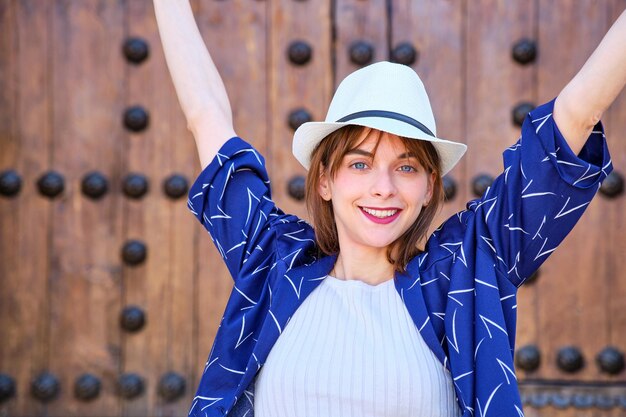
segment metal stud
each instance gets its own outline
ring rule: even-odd
[[[519,64],[524,65],[534,62],[536,58],[537,54],[537,48],[535,42],[527,38],[523,38],[517,42],[513,45],[511,54],[513,59]]]
[[[83,178],[81,187],[83,194],[93,199],[98,199],[105,195],[108,189],[108,184],[107,180],[105,176],[98,172],[93,172],[86,174]]]
[[[95,376],[91,374],[86,373],[78,377],[75,382],[74,387],[74,394],[76,398],[83,401],[87,401],[91,400],[99,396],[101,385],[100,380]]]
[[[128,373],[120,376],[118,380],[117,386],[118,392],[120,396],[127,399],[131,399],[140,396],[144,391],[144,382],[142,378],[137,374],[133,373]]]
[[[542,392],[536,392],[530,395],[530,405],[536,408],[542,408],[550,404],[550,397],[548,393]]]
[[[297,40],[290,43],[288,47],[287,54],[289,59],[293,64],[298,65],[304,65],[308,63],[311,59],[312,55],[312,49],[310,45],[306,42],[299,40]]]
[[[122,49],[124,55],[129,62],[135,64],[139,64],[148,58],[149,54],[149,48],[148,44],[144,39],[137,37],[128,38],[124,43]]]
[[[137,199],[142,197],[147,193],[149,188],[149,184],[147,179],[144,175],[138,174],[129,174],[124,178],[122,188],[125,195],[131,198]]]
[[[512,111],[512,121],[514,125],[521,127],[523,124],[523,122],[530,111],[534,110],[536,106],[529,102],[521,102],[516,105]]]
[[[311,114],[306,110],[302,108],[293,110],[288,117],[288,123],[291,129],[295,131],[298,127],[304,123],[309,122],[312,120]]]
[[[64,178],[58,173],[53,171],[49,171],[40,177],[37,182],[37,186],[41,194],[49,198],[53,198],[57,196],[63,192],[64,188]]]
[[[478,174],[474,179],[472,183],[472,189],[474,194],[479,197],[482,196],[491,185],[494,181],[493,177],[487,174]]]
[[[573,373],[578,371],[584,367],[584,359],[581,352],[577,347],[573,346],[567,346],[560,349],[557,354],[557,364],[558,368],[565,372]]]
[[[58,394],[60,389],[59,384],[57,377],[50,373],[44,372],[36,377],[31,384],[31,394],[37,399],[43,402],[47,402],[53,400]]]
[[[517,350],[515,354],[515,363],[516,367],[525,371],[530,372],[537,370],[540,367],[541,357],[539,349],[536,345],[526,345]]]
[[[185,389],[186,384],[184,378],[178,374],[174,372],[169,372],[162,377],[159,383],[158,388],[158,394],[168,402],[171,402],[179,398],[184,395]]]
[[[122,258],[126,264],[132,266],[140,264],[144,262],[147,256],[147,248],[145,244],[141,241],[137,240],[130,240],[126,242],[122,249]]]
[[[4,373],[0,373],[0,403],[4,402],[15,396],[16,392],[15,381],[12,377]]]
[[[124,308],[120,315],[120,324],[123,329],[130,332],[136,332],[142,329],[146,322],[146,318],[144,312],[140,307],[131,305]]]
[[[621,351],[614,347],[608,346],[598,353],[596,357],[596,362],[601,371],[608,374],[613,375],[619,374],[624,369],[625,365],[624,359],[624,355]]]
[[[418,57],[418,53],[412,44],[407,42],[404,42],[397,45],[393,50],[391,54],[392,58],[392,61],[398,63],[410,66],[414,64]]]
[[[621,174],[614,170],[604,179],[600,188],[600,192],[605,196],[610,198],[614,198],[622,194],[624,189],[624,180]]]
[[[177,199],[181,197],[186,195],[188,191],[188,183],[185,177],[181,175],[177,174],[173,174],[164,180],[163,185],[163,189],[166,195],[172,199]]]
[[[551,404],[556,408],[560,409],[564,409],[570,406],[572,402],[572,400],[571,396],[565,394],[559,393],[554,393],[551,397]]]
[[[369,64],[372,60],[374,56],[374,49],[372,45],[366,42],[362,41],[356,41],[351,44],[349,50],[349,54],[351,62],[358,65],[363,66]]]
[[[454,180],[451,176],[447,175],[442,178],[444,193],[444,201],[449,201],[453,199],[455,197],[457,190],[456,184]]]
[[[0,195],[9,197],[14,196],[20,191],[21,187],[21,179],[17,172],[13,170],[8,170],[0,172]]]
[[[612,408],[616,405],[616,401],[613,397],[603,394],[598,394],[595,398],[595,403],[596,407],[604,410],[608,410]]]
[[[300,175],[296,175],[289,180],[288,185],[288,192],[291,197],[298,201],[304,200],[305,196],[305,178]]]
[[[126,109],[124,113],[123,120],[124,126],[131,131],[138,132],[146,129],[149,124],[149,114],[143,107],[139,106],[133,106]]]

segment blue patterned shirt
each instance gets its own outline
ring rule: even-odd
[[[444,222],[429,238],[424,252],[410,261],[406,273],[395,273],[394,284],[421,335],[443,365],[451,372],[462,416],[523,416],[513,359],[516,323],[516,290],[550,255],[574,226],[612,168],[602,125],[598,123],[577,157],[571,150],[552,119],[553,100],[529,112],[524,122],[520,139],[503,153],[504,169],[481,198],[469,202],[465,209]],[[207,230],[234,279],[234,286],[189,412],[192,416],[253,416],[255,378],[274,344],[298,307],[332,269],[336,256],[316,257],[314,231],[308,223],[277,208],[271,199],[270,184],[262,156],[241,138],[228,139],[211,163],[203,170],[189,191],[188,207]]]

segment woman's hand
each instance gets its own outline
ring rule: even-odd
[[[154,0],[155,14],[166,60],[179,101],[187,121],[187,125],[195,139],[202,168],[204,169],[214,157],[219,149],[227,140],[236,135],[233,128],[232,111],[225,87],[200,34],[188,0]]]
[[[565,86],[556,99],[553,116],[556,123],[574,153],[578,154],[595,125],[623,88],[626,83],[626,11],[619,16],[596,49],[575,77]]]

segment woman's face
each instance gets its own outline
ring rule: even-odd
[[[414,156],[408,154],[400,138],[394,135],[365,128],[362,135],[368,137],[359,145],[345,155],[334,179],[323,173],[320,182],[320,194],[327,202],[331,199],[338,233],[340,250],[377,249],[384,249],[400,237],[416,220],[424,205],[428,203],[432,195],[433,174],[427,173]],[[379,132],[382,136],[375,155],[373,155]]]

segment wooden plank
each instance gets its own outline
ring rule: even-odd
[[[373,56],[372,63],[384,60],[389,60],[388,13],[386,0],[372,0],[368,1],[352,0],[336,0],[333,24],[336,32],[335,48],[333,52],[336,65],[334,83],[335,89],[346,76],[360,67],[350,61],[350,48],[353,43],[359,41],[365,42],[373,47]]]
[[[176,118],[181,116],[179,106],[161,49],[152,5],[149,0],[126,2],[126,21],[125,36],[143,38],[149,44],[150,57],[139,65],[124,64],[127,78],[125,106],[142,106],[149,114],[149,125],[145,130],[137,132],[126,131],[126,169],[128,173],[140,173],[149,180],[149,192],[139,200],[124,199],[123,211],[126,215],[125,240],[141,240],[147,247],[147,258],[142,264],[134,266],[124,266],[124,283],[123,306],[138,306],[145,313],[146,325],[138,332],[125,332],[123,346],[124,356],[123,373],[137,373],[144,381],[145,391],[141,396],[123,402],[122,416],[166,415],[172,413],[172,404],[165,403],[158,393],[158,384],[164,374],[171,371],[182,373],[180,369],[172,369],[170,353],[173,319],[172,271],[173,267],[173,230],[177,227],[172,222],[174,204],[183,204],[181,199],[173,201],[164,193],[163,182],[174,171],[173,148],[190,139],[188,135],[180,131]],[[192,339],[191,329],[185,326],[182,330],[184,342],[190,343]],[[191,314],[192,305],[177,306],[184,310],[179,314]],[[193,277],[175,277],[184,280],[181,285],[188,284]],[[184,401],[174,403],[174,408]]]
[[[464,6],[462,2],[428,2],[416,3],[409,0],[399,0],[392,3],[391,23],[392,37],[390,42],[392,49],[405,42],[412,44],[418,53],[418,58],[412,66],[421,78],[427,90],[435,118],[439,137],[465,143],[464,97],[464,70],[465,22]],[[437,227],[452,214],[464,209],[467,196],[467,186],[465,158],[447,175],[455,181],[457,188],[456,196],[443,206],[442,210],[433,222],[431,230]]]
[[[607,210],[611,210],[613,203],[597,197],[591,203],[577,226],[542,268],[542,276],[538,284],[539,337],[544,364],[540,372],[540,377],[570,380],[595,380],[604,379],[595,365],[595,356],[608,342],[609,318],[607,304],[611,287],[604,253],[610,252],[611,242],[605,237],[613,225],[606,221]],[[541,52],[539,57],[538,96],[540,101],[546,101],[556,96],[564,85],[575,75],[595,48],[605,33],[608,20],[607,3],[588,1],[582,2],[539,0],[539,45]],[[566,345],[576,345],[583,353],[587,365],[582,371],[572,375],[559,370],[555,364],[558,349]]]
[[[234,0],[222,2],[193,1],[197,22],[206,44],[225,84],[231,105],[235,130],[239,136],[251,143],[267,157],[269,147],[267,121],[268,114],[267,97],[267,13],[268,3]],[[233,288],[232,279],[205,229],[188,213],[188,220],[194,223],[195,232],[195,315],[194,319],[196,340],[194,346],[195,362],[192,381],[189,385],[190,394],[194,396],[229,296]],[[195,161],[193,181],[200,172],[200,163]]]
[[[121,131],[119,112],[123,104],[123,91],[119,87],[124,74],[119,49],[123,33],[123,1],[91,0],[79,1],[59,0],[51,3],[51,107],[51,132],[54,143],[50,166],[65,178],[65,190],[52,203],[51,263],[49,274],[50,319],[49,370],[59,378],[61,386],[60,397],[48,405],[48,415],[102,416],[103,409],[112,414],[119,414],[119,400],[112,390],[120,367],[119,349],[120,339],[118,321],[121,280],[119,265],[119,243],[122,230],[118,215]],[[77,401],[73,395],[75,380],[84,373],[91,373],[101,380],[102,387],[99,397],[90,402]],[[80,193],[83,175],[94,170],[102,173],[109,180],[109,192],[98,200],[93,200]]]
[[[467,170],[464,187],[468,190],[467,198],[476,198],[472,191],[472,182],[477,175],[486,174],[495,177],[503,171],[502,152],[519,138],[520,129],[511,122],[511,110],[521,101],[536,101],[536,87],[534,83],[536,68],[534,64],[521,66],[511,58],[511,47],[523,37],[534,38],[535,30],[535,2],[524,3],[492,1],[475,2],[467,1],[466,51],[465,111],[468,151],[466,156]],[[518,321],[516,346],[520,347],[528,343],[537,343],[539,335],[536,326],[536,313],[534,307],[534,301],[537,297],[535,285],[529,285],[520,289],[518,300]],[[518,369],[521,378],[526,377],[525,373]]]
[[[0,351],[0,371],[14,378],[16,394],[13,398],[0,404],[0,415],[42,415],[45,411],[45,406],[28,395],[31,379],[47,368],[48,306],[46,289],[48,256],[48,243],[47,238],[50,222],[50,205],[38,192],[35,186],[36,178],[47,168],[50,154],[49,113],[47,67],[48,43],[44,40],[48,29],[46,4],[36,8],[33,1],[1,0],[0,6],[0,110],[0,171],[15,170],[22,179],[21,191],[14,197],[0,198],[0,274],[3,278],[0,287]]]
[[[624,331],[626,327],[626,260],[623,255],[623,251],[626,246],[626,236],[623,232],[626,228],[626,219],[624,215],[626,208],[626,202],[623,194],[616,198],[608,200],[604,207],[606,211],[603,216],[605,223],[605,239],[608,244],[603,255],[603,261],[607,266],[607,280],[609,284],[609,297],[607,305],[607,313],[609,320],[607,344],[616,347],[626,354],[626,335]],[[626,92],[622,91],[604,117],[606,132],[612,158],[614,169],[626,179],[626,144],[622,139],[623,133],[626,129]],[[626,0],[613,0],[609,6],[609,18],[607,29],[626,8]],[[626,380],[626,376],[623,372],[616,378],[622,381]],[[613,376],[610,380],[616,380]]]
[[[278,206],[285,212],[308,218],[304,202],[295,200],[287,192],[289,181],[297,175],[306,176],[306,172],[293,156],[292,151],[293,130],[288,125],[289,114],[296,109],[303,108],[310,112],[313,121],[324,120],[331,97],[332,87],[330,2],[295,2],[291,0],[270,1],[270,23],[269,28],[270,60],[268,64],[269,82],[269,112],[267,120],[271,142],[269,159],[268,163],[271,177],[273,196]],[[295,41],[306,42],[312,49],[312,59],[304,65],[294,65],[288,57],[288,46]]]

